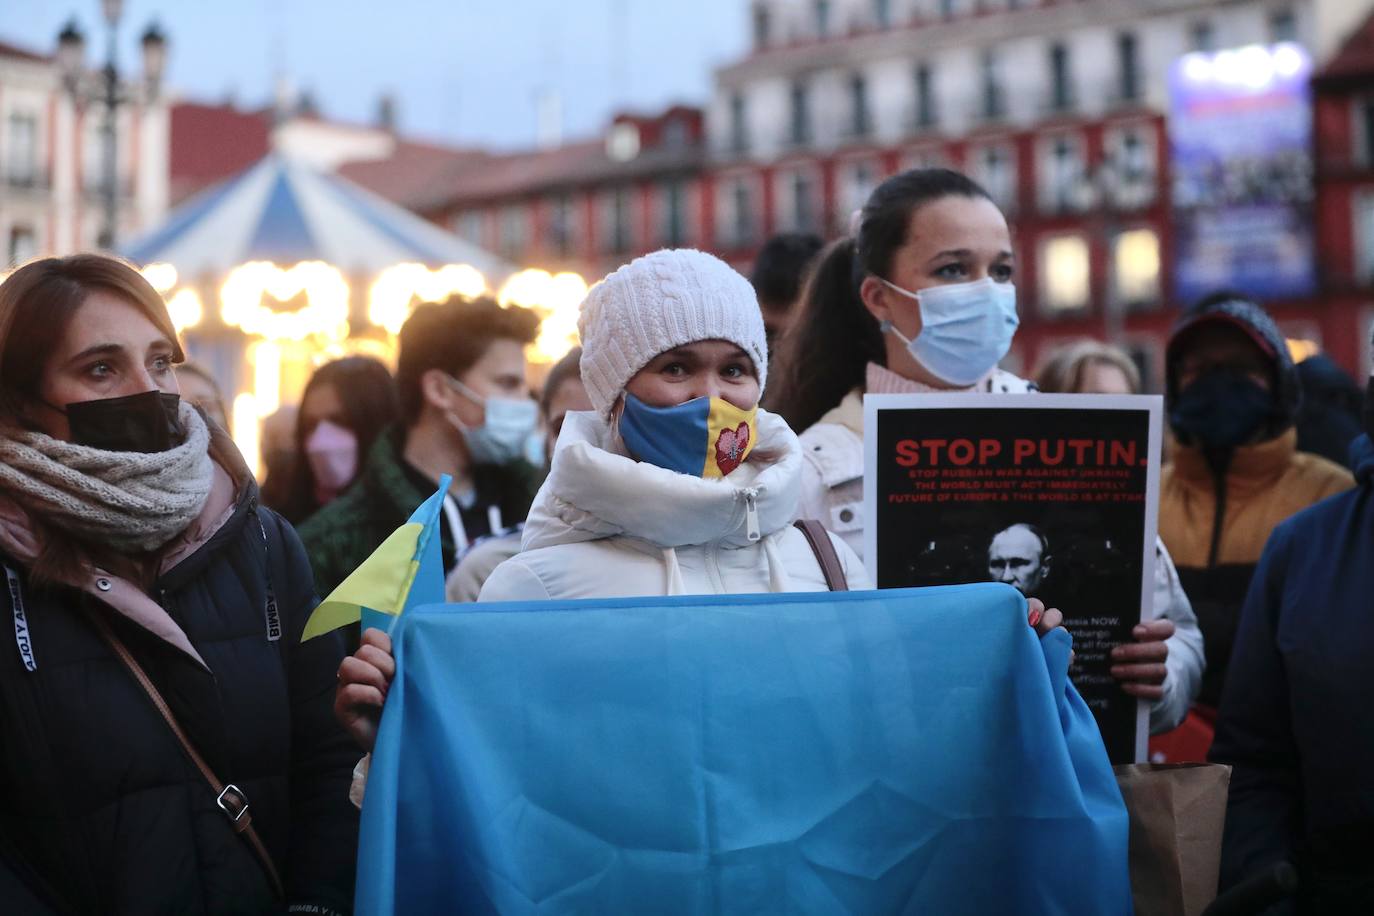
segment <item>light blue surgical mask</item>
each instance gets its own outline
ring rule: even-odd
[[[1019,323],[1014,284],[985,278],[967,283],[933,286],[914,293],[879,277],[887,287],[918,302],[923,329],[914,340],[908,339],[888,320],[880,325],[884,333],[891,332],[906,345],[913,358],[941,380],[959,387],[971,386],[988,374],[1007,353]]]
[[[484,423],[478,427],[468,427],[452,412],[448,413],[449,420],[461,431],[473,461],[478,464],[505,465],[527,457],[527,444],[535,434],[538,422],[538,407],[533,400],[496,397],[483,397],[457,379],[449,377],[448,381],[453,388],[485,409]]]

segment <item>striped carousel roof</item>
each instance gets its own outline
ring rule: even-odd
[[[238,175],[202,192],[171,213],[161,226],[123,246],[121,253],[138,264],[170,262],[182,277],[221,276],[236,266],[251,261],[271,261],[282,265],[311,260],[324,261],[347,273],[375,273],[401,262],[420,262],[434,268],[446,264],[470,264],[494,284],[515,271],[511,264],[335,174],[321,172],[274,152]]]

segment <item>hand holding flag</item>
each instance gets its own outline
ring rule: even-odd
[[[444,576],[440,550],[439,519],[443,501],[451,482],[450,475],[443,475],[435,493],[418,507],[405,524],[399,527],[314,610],[304,629],[302,642],[360,620],[364,629],[374,627],[388,633],[397,616],[414,607],[444,602]]]

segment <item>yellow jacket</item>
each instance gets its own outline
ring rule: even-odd
[[[1296,431],[1291,429],[1276,439],[1237,449],[1226,474],[1220,528],[1213,557],[1214,527],[1218,520],[1217,485],[1212,471],[1199,448],[1177,445],[1171,463],[1162,468],[1159,533],[1179,568],[1203,568],[1219,565],[1252,565],[1257,563],[1267,539],[1278,524],[1295,513],[1327,497],[1354,487],[1352,473],[1329,460],[1296,450]]]

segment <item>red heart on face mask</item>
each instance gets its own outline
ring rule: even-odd
[[[739,467],[742,462],[750,440],[750,429],[748,423],[742,423],[734,430],[726,429],[721,432],[716,444],[716,462],[723,476],[729,474]]]

